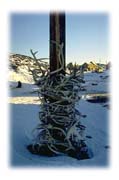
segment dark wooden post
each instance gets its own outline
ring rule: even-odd
[[[60,64],[58,58],[58,53],[59,49],[53,41],[59,44],[62,44],[63,42],[63,50],[64,62],[65,60],[65,13],[54,12],[50,14],[50,72],[54,71],[60,68],[61,65]],[[63,70],[58,73],[62,73],[65,74],[65,71]],[[65,61],[64,63],[64,70],[65,68]]]

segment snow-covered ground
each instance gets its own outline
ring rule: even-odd
[[[90,93],[97,93],[95,92],[101,93],[105,93],[109,91],[109,71],[107,71],[109,70],[105,71],[102,73],[92,73],[88,72],[90,73],[85,73],[84,78],[84,79],[86,82],[83,86],[87,91],[86,90],[86,94],[87,92]]]
[[[17,81],[19,77],[10,80],[10,91],[9,95],[10,111],[10,130],[11,134],[10,139],[10,161],[12,166],[39,167],[46,167],[50,168],[55,167],[61,168],[66,167],[96,167],[103,167],[108,165],[110,148],[109,139],[109,117],[110,109],[100,103],[91,103],[82,98],[76,105],[79,111],[87,117],[82,119],[82,124],[86,125],[86,132],[85,132],[87,136],[86,141],[89,147],[93,152],[94,155],[93,158],[84,160],[78,160],[74,158],[64,155],[53,157],[48,157],[36,155],[32,155],[26,148],[27,145],[31,143],[32,137],[32,131],[37,125],[39,121],[38,114],[40,107],[40,103],[38,100],[37,93],[33,94],[32,92],[38,87],[26,81],[23,84],[22,88],[17,89],[13,88],[18,84],[14,81]],[[79,94],[102,93],[109,93],[109,72],[105,71],[104,73],[86,73],[84,78],[86,83],[82,85],[86,87],[87,91],[83,91]]]

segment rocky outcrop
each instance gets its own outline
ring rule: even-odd
[[[102,72],[104,69],[105,68],[100,65],[102,64],[98,64],[91,61],[90,63],[85,63],[81,66],[84,72],[85,71],[98,72]]]

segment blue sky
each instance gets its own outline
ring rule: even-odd
[[[89,61],[104,62],[109,61],[109,51],[108,53],[109,45],[109,19],[108,14],[100,13],[66,13],[66,57],[67,63],[73,61],[71,62],[76,62],[80,64],[87,61],[88,63]],[[10,52],[13,53],[18,53],[28,55],[30,55],[31,57],[30,50],[31,49],[35,50],[33,51],[38,51],[38,57],[49,57],[49,15],[48,13],[42,14],[31,14],[25,13],[27,14],[11,14],[10,19]]]

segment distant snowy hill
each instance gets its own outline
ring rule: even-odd
[[[16,54],[10,54],[9,59],[9,67],[10,71],[9,72],[9,81],[16,81],[14,82],[20,81],[24,83],[33,83],[33,79],[31,74],[28,69],[28,65],[33,65],[34,62],[32,58],[24,55]]]
[[[34,82],[31,71],[30,72],[29,68],[33,70],[38,68],[38,66],[35,60],[31,57],[19,54],[10,54],[9,59],[9,67],[10,71],[9,76],[9,80],[12,81],[12,80],[15,81],[20,81],[26,83],[32,83]],[[47,58],[42,58],[45,60],[47,60]],[[42,59],[37,59],[37,61],[39,61]],[[46,63],[47,65],[47,62]]]

